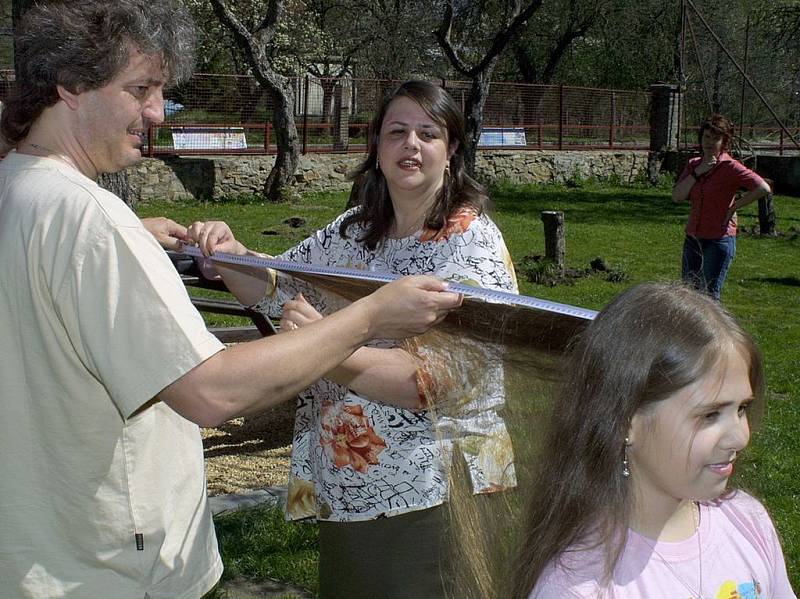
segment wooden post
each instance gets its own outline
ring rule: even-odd
[[[563,274],[565,266],[565,245],[564,222],[564,213],[560,211],[542,211],[540,215],[544,226],[545,248],[545,257],[557,265],[559,272]]]
[[[758,200],[759,231],[761,235],[771,236],[775,236],[776,215],[773,202],[773,193],[771,192]],[[770,180],[766,180],[772,189],[773,182]]]

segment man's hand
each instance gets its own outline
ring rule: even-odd
[[[170,219],[163,217],[154,217],[141,219],[143,225],[155,238],[164,249],[178,251],[181,249],[182,243],[188,240],[186,228]]]
[[[236,240],[229,226],[224,221],[208,221],[206,222],[198,221],[191,224],[188,230],[188,235],[191,240],[197,244],[199,248],[205,256],[210,256],[215,252],[220,252],[241,255],[247,254],[247,248]]]
[[[372,294],[358,301],[369,315],[370,331],[370,338],[403,338],[421,334],[442,320],[449,311],[461,305],[462,295],[447,291],[447,283],[430,276],[413,276],[403,278],[383,286]]]

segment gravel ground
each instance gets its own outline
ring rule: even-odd
[[[240,493],[247,490],[287,484],[288,477],[295,406],[293,402],[287,402],[255,417],[234,419],[217,428],[202,429],[208,489],[209,495]]]

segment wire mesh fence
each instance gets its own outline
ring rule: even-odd
[[[484,110],[480,147],[526,149],[621,148],[648,148],[648,96],[647,92],[570,87],[493,83]],[[167,93],[164,123],[152,126],[148,136],[148,152],[152,155],[167,153],[190,153],[260,154],[276,152],[274,129],[271,122],[273,107],[271,99],[250,77],[198,73],[191,80]],[[365,152],[369,137],[369,124],[383,96],[399,82],[389,80],[325,79],[310,77],[293,78],[295,122],[303,152]],[[469,87],[469,82],[441,81],[442,85],[464,110]]]
[[[684,96],[680,146],[697,145],[697,127],[709,114],[718,113],[725,115],[734,125],[736,135],[741,138],[741,145],[753,151],[782,154],[800,152],[800,148],[792,139],[800,141],[800,88],[795,50],[779,32],[773,30],[774,14],[760,15],[751,8],[737,12],[719,3],[687,2],[681,18],[680,66]]]
[[[612,149],[648,149],[650,92],[553,85],[538,85],[492,82],[484,110],[479,148],[527,150]],[[151,125],[147,133],[144,151],[151,156],[167,154],[271,154],[277,151],[275,130],[272,121],[274,106],[272,99],[251,76],[198,73],[183,84],[165,92],[165,122]],[[369,124],[384,95],[399,83],[399,81],[340,78],[293,77],[295,125],[303,153],[348,152],[364,153],[369,142]],[[792,146],[780,128],[749,125],[742,131],[753,149],[782,153]],[[448,91],[462,110],[466,109],[470,82],[445,80],[437,82]],[[14,87],[13,71],[0,69],[0,100],[4,100]],[[695,145],[694,126],[690,115],[685,118],[681,138],[682,146]]]
[[[540,149],[609,148],[648,148],[648,93],[636,91],[499,83],[492,83],[483,114],[483,126],[479,147],[489,148]],[[165,105],[166,120],[150,132],[150,153],[271,153],[276,151],[271,122],[273,106],[270,97],[249,77],[198,73],[190,81],[171,91]],[[368,144],[370,123],[382,97],[399,82],[389,80],[327,79],[308,76],[293,79],[295,121],[303,152],[364,152]],[[440,81],[442,85],[464,110],[470,82]]]

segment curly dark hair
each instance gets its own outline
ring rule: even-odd
[[[705,130],[710,130],[714,135],[722,138],[722,151],[728,151],[734,134],[734,127],[730,120],[719,114],[712,114],[702,123],[698,131],[698,144],[702,146],[702,137]]]
[[[456,209],[466,206],[472,207],[480,213],[488,209],[489,200],[484,188],[466,173],[464,162],[466,139],[463,113],[445,90],[428,81],[410,80],[400,85],[383,98],[381,105],[370,126],[371,134],[368,155],[364,161],[350,176],[355,182],[355,205],[361,208],[342,220],[339,233],[346,238],[348,227],[356,222],[365,228],[365,234],[357,240],[372,250],[386,238],[394,221],[394,211],[385,177],[377,166],[377,158],[379,137],[384,118],[392,101],[400,97],[407,97],[420,105],[430,118],[446,131],[449,146],[457,145],[449,161],[450,175],[445,174],[445,181],[433,206],[426,217],[425,226],[430,229],[439,230],[443,228],[447,219]]]
[[[188,11],[176,0],[89,0],[73,1],[55,0],[39,3],[26,12],[16,35],[16,57],[18,70],[15,93],[6,101],[0,120],[0,133],[6,141],[14,146],[27,136],[31,126],[45,109],[58,101],[57,84],[74,93],[101,88],[110,82],[127,65],[131,46],[148,55],[160,54],[169,83],[185,80],[192,72],[195,53],[195,29]]]

